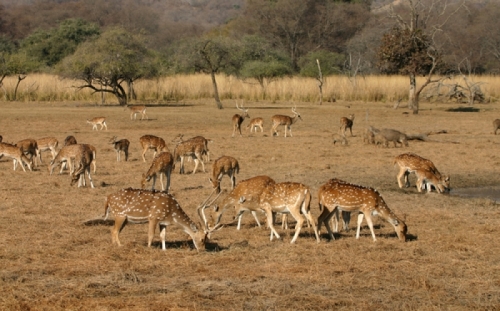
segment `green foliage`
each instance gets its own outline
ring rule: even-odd
[[[96,91],[103,91],[101,87],[108,88],[105,92],[110,92],[118,97],[120,104],[124,105],[127,101],[127,97],[121,83],[130,84],[138,79],[145,78],[152,78],[159,75],[158,65],[159,61],[158,55],[146,48],[144,38],[139,35],[134,35],[121,28],[113,28],[103,33],[98,39],[83,43],[77,49],[73,55],[66,57],[58,68],[58,73],[65,77],[82,80],[86,83],[81,88],[90,88]]]
[[[264,87],[266,82],[268,83],[275,79],[283,77],[287,75],[291,75],[293,71],[292,67],[288,64],[277,60],[265,61],[256,60],[252,61],[245,62],[243,66],[240,71],[240,75],[245,78],[253,78],[257,80],[262,87]]]
[[[100,31],[98,26],[80,19],[67,19],[59,24],[59,27],[47,31],[41,30],[36,31],[22,41],[21,45],[21,49],[25,51],[29,55],[38,61],[44,66],[51,67],[58,63],[65,57],[71,54],[76,50],[77,46],[92,37],[99,35]]]
[[[310,52],[299,60],[300,74],[306,77],[312,77],[317,78],[319,73],[318,72],[318,68],[316,60],[319,60],[323,76],[326,76],[341,73],[345,61],[345,57],[340,54],[323,50],[318,51]]]
[[[419,29],[412,31],[408,29],[401,29],[396,27],[382,37],[382,43],[378,52],[379,63],[379,67],[382,72],[391,74],[396,73],[405,74],[423,74],[428,73],[432,65],[432,58],[428,55],[430,42],[426,35]]]

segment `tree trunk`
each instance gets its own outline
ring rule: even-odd
[[[319,105],[322,105],[323,93],[323,88],[322,90],[323,82],[323,78],[321,69],[319,60],[317,58],[316,60],[318,68],[318,73],[319,71],[318,78],[319,96],[320,96]]]
[[[133,81],[128,80],[127,82],[128,90],[128,99],[131,100],[136,100],[137,98],[137,96],[135,92]]]
[[[127,100],[127,94],[123,88],[118,82],[113,89],[113,93],[118,99],[119,105],[122,106],[127,106],[128,101]]]
[[[416,93],[416,78],[414,73],[412,73],[408,76],[410,77],[409,96],[408,107],[413,110],[413,114],[418,114],[419,107],[417,106],[419,105],[418,101],[418,97]]]
[[[20,75],[19,74],[18,79],[14,92],[13,97],[13,99],[11,100],[16,101],[17,97],[17,93],[20,82],[26,78],[28,76],[24,76]]]
[[[211,77],[214,90],[214,96],[216,103],[218,109],[223,109],[222,103],[220,101],[217,85],[215,77],[215,72],[213,71],[211,71]]]

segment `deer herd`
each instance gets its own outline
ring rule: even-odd
[[[408,236],[406,223],[392,211],[377,190],[336,179],[329,180],[320,187],[317,196],[320,214],[316,221],[311,214],[311,202],[314,195],[308,186],[297,182],[275,182],[271,177],[263,175],[236,182],[236,176],[241,168],[237,158],[225,155],[220,157],[213,162],[209,181],[213,192],[196,208],[200,222],[195,222],[185,213],[170,191],[172,173],[179,161],[179,173],[184,174],[185,160],[194,160],[193,175],[198,171],[198,165],[205,172],[205,162],[210,162],[208,145],[212,140],[199,136],[184,140],[182,134],[174,138],[175,147],[171,153],[164,139],[153,135],[142,135],[139,140],[143,162],[147,162],[145,155],[151,148],[154,152],[149,170],[142,174],[141,189],[127,188],[108,195],[105,205],[105,220],[111,214],[116,222],[111,230],[112,242],[121,245],[118,235],[127,222],[136,223],[149,223],[148,236],[148,247],[152,245],[157,224],[159,227],[162,249],[166,249],[166,226],[175,224],[190,236],[197,250],[203,250],[211,233],[223,227],[221,220],[224,212],[232,210],[237,231],[241,229],[241,221],[245,212],[250,212],[260,228],[258,213],[265,213],[271,239],[280,237],[274,226],[276,214],[291,215],[296,221],[295,232],[290,242],[296,243],[305,219],[308,226],[312,227],[316,241],[320,243],[320,230],[323,224],[331,241],[335,239],[334,232],[339,232],[339,221],[342,216],[343,229],[348,231],[351,213],[358,213],[356,240],[360,235],[361,223],[365,218],[374,241],[376,241],[372,217],[378,215],[392,225],[399,240],[406,241]],[[78,183],[78,187],[86,186],[86,176],[92,189],[91,164],[96,172],[96,148],[88,144],[78,143],[73,135],[65,138],[63,147],[58,150],[59,142],[54,136],[37,139],[25,139],[13,144],[3,142],[0,135],[0,157],[12,158],[14,171],[20,165],[23,171],[35,169],[37,163],[42,164],[42,152],[49,151],[52,159],[48,165],[48,171],[52,175],[55,168],[60,166],[60,175],[67,167],[71,177],[71,185]],[[440,173],[432,161],[413,153],[403,153],[393,158],[393,165],[398,167],[397,181],[399,188],[410,187],[409,174],[416,173],[416,191],[444,193],[450,190],[450,177]],[[376,129],[370,126],[365,130],[363,141],[367,143],[379,143],[387,147],[389,142],[408,146],[406,134],[390,129]],[[247,117],[250,121],[247,130],[264,133],[264,119],[260,117],[250,119],[249,110],[235,103],[239,113],[232,116],[233,138],[237,132],[242,136],[241,126]],[[284,137],[292,136],[291,126],[303,118],[293,106],[291,115],[272,115],[270,137],[279,136],[278,127],[284,125]],[[119,140],[115,135],[109,141],[116,153],[116,160],[120,162],[122,152],[128,162],[130,141],[124,138]],[[341,118],[338,137],[347,145],[346,133],[349,129],[352,138],[354,114]],[[148,119],[145,106],[128,106],[131,120],[136,120],[137,114],[141,114],[141,120]],[[107,129],[106,117],[96,117],[86,121],[92,125],[92,130]],[[224,174],[230,179],[231,189],[222,191],[221,184]],[[495,136],[500,126],[500,118],[493,122]],[[158,191],[154,188],[159,174],[161,187]],[[152,179],[151,190],[144,189]],[[209,208],[214,210],[208,218],[206,212]],[[282,224],[287,222],[283,217]],[[166,180],[163,184],[163,174]]]

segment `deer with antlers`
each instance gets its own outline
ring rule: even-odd
[[[336,179],[332,179],[320,187],[318,194],[319,200],[319,206],[321,213],[318,219],[318,231],[323,223],[324,223],[330,237],[333,241],[335,239],[332,231],[329,225],[329,221],[336,211],[349,212],[361,212],[358,216],[356,239],[359,239],[360,231],[360,227],[364,217],[365,217],[371,232],[373,240],[376,241],[373,225],[372,216],[378,215],[388,221],[394,228],[398,237],[402,241],[406,241],[407,225],[391,211],[382,197],[375,189],[352,184]]]
[[[107,128],[105,129],[108,130],[105,117],[95,117],[91,119],[87,119],[87,123],[92,125],[92,130],[98,130],[97,125],[100,125],[100,130],[103,130],[103,128]]]
[[[274,213],[289,213],[296,221],[295,234],[290,243],[294,243],[298,237],[304,221],[302,214],[305,216],[312,226],[318,243],[320,240],[317,228],[310,211],[311,193],[308,187],[300,183],[292,182],[283,182],[268,185],[261,194],[260,203],[261,208],[266,212],[268,226],[271,230],[270,240],[272,240],[274,235],[277,239],[281,238],[274,228]]]
[[[149,121],[149,119],[146,113],[146,106],[144,105],[134,105],[132,106],[127,106],[126,109],[127,107],[130,111],[130,119],[132,120],[136,120],[137,114],[141,114],[141,120],[143,120],[145,116]]]
[[[17,165],[18,161],[20,165],[24,172],[26,172],[24,165],[25,163],[28,168],[31,172],[32,168],[29,159],[25,156],[24,152],[18,147],[14,145],[2,142],[0,142],[0,159],[4,156],[8,157],[13,159],[13,168],[15,172]]]
[[[250,116],[248,114],[248,109],[244,109],[243,104],[240,108],[238,105],[238,103],[236,103],[236,108],[243,112],[240,114],[236,114],[232,117],[233,129],[232,137],[234,137],[236,130],[238,130],[240,135],[241,137],[242,135],[241,128],[241,124],[242,124],[245,118],[250,118]]]
[[[145,156],[146,152],[150,149],[154,150],[153,158],[155,157],[157,152],[163,152],[163,151],[167,152],[169,151],[164,139],[161,138],[153,135],[145,135],[141,137],[140,138],[140,143],[143,150],[142,154],[143,162],[146,162]]]
[[[146,174],[142,174],[141,188],[145,188],[147,182],[153,179],[152,186],[152,190],[154,190],[156,181],[158,175],[160,176],[161,190],[168,193],[170,187],[171,173],[173,169],[174,163],[173,156],[168,152],[161,152],[154,158],[150,167]],[[163,175],[167,176],[166,177],[166,187],[164,187],[163,182]]]
[[[225,211],[230,208],[234,208],[235,214],[235,219],[238,219],[237,230],[240,230],[242,217],[244,212],[249,211],[251,212],[259,227],[261,226],[256,213],[257,211],[261,211],[260,204],[260,198],[263,191],[270,185],[276,182],[268,176],[263,175],[253,177],[239,182],[233,190],[218,204],[214,205],[215,214],[211,217],[215,220],[214,226],[219,225],[222,216]],[[204,209],[202,209],[200,214],[208,227],[208,224],[204,213]]]
[[[354,114],[350,114],[349,117],[341,117],[340,120],[340,131],[341,135],[345,137],[346,130],[349,129],[351,134],[351,138],[353,136],[352,131],[353,122],[355,117],[355,115]]]
[[[119,191],[108,196],[105,205],[105,212],[104,219],[106,220],[110,214],[115,216],[115,225],[111,230],[112,242],[120,246],[121,244],[118,235],[125,226],[127,221],[134,223],[149,223],[148,236],[148,247],[151,247],[157,224],[159,224],[162,250],[166,250],[166,229],[168,225],[176,225],[179,227],[192,238],[195,248],[199,251],[205,249],[205,245],[211,233],[217,229],[217,227],[210,229],[194,223],[183,210],[177,201],[172,195],[162,192],[128,188]],[[207,203],[209,197],[202,205]]]
[[[408,188],[410,185],[409,176],[413,171],[417,177],[417,182],[416,184],[418,192],[422,192],[422,188],[426,187],[428,192],[430,193],[433,185],[437,192],[442,193],[449,191],[450,185],[450,177],[442,174],[438,171],[433,162],[413,153],[406,153],[396,156],[393,161],[393,164],[399,166],[400,170],[397,176],[398,186],[403,189],[403,184],[400,179],[404,176],[404,186]]]
[[[58,140],[54,137],[45,137],[36,140],[38,148],[37,152],[37,156],[39,160],[40,163],[42,163],[42,157],[41,153],[44,151],[50,151],[52,156],[53,160],[57,154]]]
[[[272,124],[271,132],[271,136],[275,136],[273,135],[279,136],[279,132],[277,130],[278,126],[283,125],[285,126],[285,139],[287,136],[287,129],[290,133],[291,138],[292,136],[291,125],[292,125],[298,121],[299,119],[302,120],[302,119],[299,113],[297,112],[295,106],[294,108],[293,106],[292,111],[294,115],[292,116],[279,115],[275,115],[271,118]]]
[[[125,139],[117,140],[117,136],[113,136],[109,142],[111,144],[112,144],[117,154],[117,162],[120,162],[120,156],[121,152],[123,152],[125,157],[125,161],[128,161],[128,152],[130,143],[128,139]]]
[[[233,157],[227,156],[223,156],[213,162],[212,171],[212,177],[208,179],[218,194],[221,191],[220,184],[223,176],[226,175],[230,177],[231,181],[232,189],[234,189],[236,183],[236,179],[235,175],[239,172],[239,164],[237,160]]]

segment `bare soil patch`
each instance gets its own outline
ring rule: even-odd
[[[44,153],[44,163],[32,172],[12,171],[12,160],[0,159],[0,286],[0,310],[45,310],[60,309],[83,310],[378,310],[500,310],[500,213],[498,204],[488,198],[467,198],[448,195],[417,193],[413,179],[411,188],[399,190],[392,159],[402,152],[413,152],[432,160],[441,172],[450,175],[452,188],[494,187],[500,184],[500,135],[492,135],[492,121],[500,116],[500,104],[481,105],[478,112],[449,112],[450,105],[424,104],[418,116],[382,103],[326,103],[322,106],[297,103],[297,109],[303,119],[292,126],[293,137],[274,137],[270,137],[270,118],[277,113],[291,115],[290,104],[244,103],[251,117],[264,117],[264,133],[248,133],[232,138],[231,118],[237,111],[233,102],[227,102],[224,110],[217,110],[211,100],[170,106],[148,107],[149,120],[131,122],[128,112],[119,107],[69,103],[2,103],[0,134],[7,143],[27,138],[57,137],[61,145],[67,135],[74,135],[79,142],[93,144],[97,149],[97,172],[93,177],[96,189],[71,187],[68,173],[48,175],[49,152]],[[355,230],[337,233],[335,241],[329,241],[323,226],[321,243],[317,244],[311,229],[303,228],[296,244],[291,246],[292,229],[283,234],[282,240],[269,241],[269,229],[256,227],[251,215],[245,215],[243,228],[238,232],[229,211],[222,217],[226,226],[212,236],[206,252],[196,252],[188,235],[173,227],[167,229],[167,251],[162,251],[158,235],[151,248],[147,248],[147,225],[128,225],[119,236],[124,247],[111,245],[110,222],[88,221],[103,216],[105,196],[126,187],[139,187],[142,173],[146,172],[152,160],[152,152],[146,153],[147,163],[141,160],[139,138],[146,133],[163,137],[173,152],[172,139],[180,133],[187,138],[200,135],[210,139],[211,162],[206,164],[207,173],[179,175],[178,168],[172,176],[172,192],[188,215],[198,221],[195,209],[211,192],[208,173],[214,160],[223,155],[233,156],[239,161],[241,169],[236,181],[267,174],[278,182],[295,181],[309,186],[313,194],[311,209],[316,220],[319,214],[316,192],[322,184],[333,177],[378,189],[393,212],[406,220],[410,240],[404,244],[398,240],[390,224],[375,217],[377,241],[373,242],[368,228],[364,222],[359,240],[355,240]],[[446,130],[447,134],[431,135],[429,141],[410,141],[407,148],[386,148],[363,144],[362,133],[367,125],[397,129],[409,134]],[[333,144],[333,135],[338,133],[340,117],[356,114],[353,129],[354,137],[347,136],[348,145]],[[118,163],[109,139],[114,136],[131,141],[129,161]],[[108,131],[93,131],[86,119],[107,116]],[[231,181],[225,176],[221,187],[228,189]],[[195,165],[187,163],[186,171],[190,173]],[[350,228],[356,228],[354,216]]]

